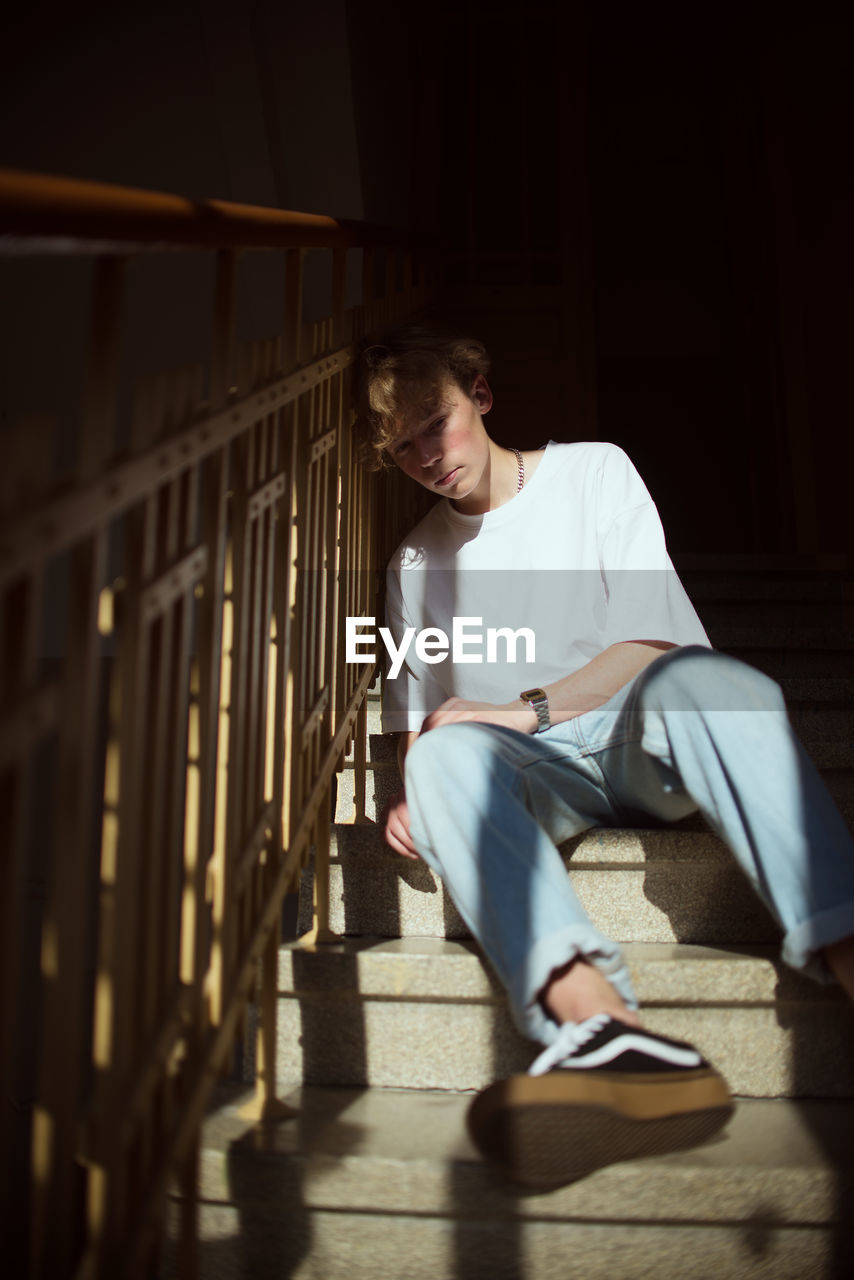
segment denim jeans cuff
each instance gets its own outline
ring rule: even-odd
[[[552,974],[577,956],[582,956],[593,964],[606,976],[630,1009],[638,1009],[638,1004],[628,970],[619,947],[589,925],[580,923],[568,926],[536,942],[528,953],[525,962],[509,981],[508,990],[514,1018],[522,1033],[546,1046],[556,1039],[558,1025],[545,1011],[538,998]]]
[[[850,936],[854,935],[854,902],[848,902],[819,913],[786,934],[782,948],[782,959],[790,966],[825,984],[834,982],[835,978],[820,952],[825,947]]]

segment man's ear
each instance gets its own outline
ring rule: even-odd
[[[491,409],[493,402],[493,394],[489,385],[486,379],[482,374],[478,374],[473,382],[471,390],[470,397],[475,403],[480,411],[481,415],[486,414]]]

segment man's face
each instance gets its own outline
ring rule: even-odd
[[[489,456],[489,440],[481,418],[492,405],[492,395],[486,380],[479,374],[469,397],[455,382],[447,382],[438,407],[422,421],[403,430],[387,451],[396,464],[409,476],[432,492],[445,496],[462,505],[482,485]]]

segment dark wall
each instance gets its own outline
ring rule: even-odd
[[[854,201],[849,132],[852,80],[847,32],[834,12],[813,4],[795,16],[778,4],[719,4],[710,9],[669,0],[634,3],[540,0],[513,11],[477,0],[415,4],[321,0],[314,4],[177,0],[171,6],[86,6],[44,22],[36,9],[19,12],[6,29],[0,108],[0,163],[181,192],[293,207],[438,232],[445,250],[444,309],[487,340],[495,355],[493,428],[503,442],[536,445],[546,437],[615,439],[635,457],[662,509],[672,544],[687,550],[854,549],[847,488],[854,460],[850,355],[854,338],[854,274],[849,243]]]
[[[853,458],[850,363],[854,323],[850,226],[854,225],[849,130],[852,82],[848,34],[841,18],[817,5],[793,15],[779,4],[723,4],[706,9],[670,0],[630,3],[541,3],[513,13],[467,0],[437,11],[445,49],[434,65],[440,82],[420,89],[442,103],[439,221],[449,253],[445,298],[448,310],[486,339],[496,355],[494,429],[503,443],[535,445],[548,437],[614,439],[634,456],[662,510],[672,545],[691,550],[833,550],[854,545],[847,509]]]
[[[373,217],[400,220],[408,197],[410,227],[438,227],[446,255],[444,311],[486,340],[495,356],[493,430],[503,443],[536,446],[546,437],[614,439],[632,453],[659,503],[674,547],[726,551],[854,550],[847,489],[854,464],[850,362],[854,331],[852,166],[848,162],[852,85],[848,33],[839,8],[726,2],[709,9],[670,0],[644,3],[539,2],[518,11],[470,0],[395,8],[384,0],[369,10],[351,2],[348,11],[363,198]]]
[[[356,218],[364,217],[352,101],[345,0],[321,0],[311,5],[271,0],[173,0],[169,3],[95,3],[51,9],[49,20],[39,7],[19,5],[3,25],[3,74],[0,78],[0,164],[173,192],[200,199],[214,197]]]
[[[854,212],[851,164],[844,162],[850,123],[852,73],[844,25],[825,19],[819,6],[788,20],[783,5],[716,6],[699,17],[694,6],[660,3],[622,7],[616,23],[614,6],[590,6],[590,92],[592,195],[600,432],[630,448],[659,498],[673,542],[681,546],[737,549],[850,548],[853,540],[842,514],[852,467],[850,365],[854,295],[849,232]]]
[[[92,3],[50,12],[24,5],[4,16],[0,84],[0,165],[177,193],[193,199],[217,198],[359,218],[364,216],[349,71],[350,63],[344,0],[324,0],[312,6],[256,0],[238,6],[222,0],[174,0],[168,4],[130,2],[125,4]],[[26,454],[36,486],[44,472],[65,475],[75,457],[92,274],[89,261],[24,260],[0,256],[0,446]],[[141,255],[129,265],[122,336],[120,405],[115,430],[115,448],[127,447],[132,418],[131,389],[151,374],[208,363],[215,255]],[[243,256],[238,273],[237,342],[248,343],[280,333],[284,323],[284,254],[262,253]],[[329,314],[330,256],[314,254],[306,270],[305,307],[309,320]],[[17,500],[0,479],[0,510]]]

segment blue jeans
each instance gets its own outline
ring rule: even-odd
[[[534,736],[492,725],[467,722],[439,727],[417,739],[406,759],[406,787],[413,840],[421,856],[439,875],[508,992],[515,1020],[525,1035],[549,1045],[558,1030],[537,999],[553,972],[580,954],[605,973],[630,1008],[638,1005],[620,948],[593,927],[572,887],[555,844],[594,826],[623,827],[677,820],[698,809],[726,843],[784,931],[783,958],[791,966],[828,981],[821,948],[854,933],[854,842],[817,772],[791,728],[779,687],[761,672],[716,651],[693,646],[668,651],[601,707]]]

